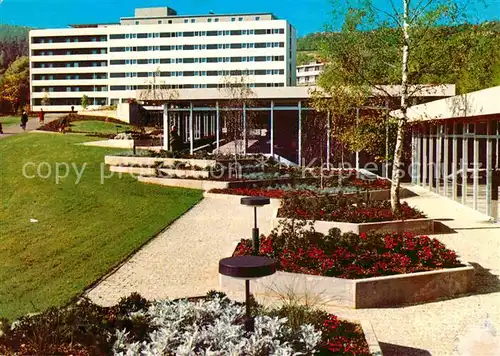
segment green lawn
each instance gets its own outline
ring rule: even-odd
[[[58,306],[66,303],[149,240],[200,200],[203,196],[201,191],[156,186],[143,184],[128,176],[108,178],[101,184],[100,166],[106,153],[115,152],[111,149],[89,147],[73,144],[85,141],[85,137],[77,135],[55,135],[32,134],[9,137],[0,141],[0,317],[14,318],[29,312],[36,312],[51,306]],[[59,184],[55,183],[54,169],[57,162],[74,163],[80,171],[83,164],[88,163],[79,184],[75,184],[77,176],[74,170]],[[38,177],[31,179],[23,177],[23,167],[26,162],[40,163],[47,162],[53,171],[48,180]],[[27,166],[27,175],[33,175],[37,170],[32,166]],[[48,167],[42,165],[41,174],[46,176]],[[29,219],[37,219],[39,223],[31,223]]]
[[[71,127],[72,131],[86,132],[91,133],[114,134],[123,132],[128,130],[132,130],[133,126],[126,124],[118,124],[114,123],[95,120],[91,120],[87,121],[79,121],[71,122]]]

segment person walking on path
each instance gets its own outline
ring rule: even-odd
[[[26,132],[26,127],[28,120],[28,115],[24,109],[23,112],[21,116],[21,125],[20,125],[24,132],[25,130]]]
[[[3,129],[1,121],[0,124],[0,135],[3,134]]]
[[[44,124],[44,120],[45,114],[43,110],[42,108],[38,115],[39,117],[39,124],[43,125]]]

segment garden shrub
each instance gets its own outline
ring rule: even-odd
[[[299,306],[286,306],[276,310],[267,310],[258,305],[253,308],[257,313],[254,333],[246,333],[243,321],[245,310],[244,304],[231,301],[222,293],[210,291],[205,298],[198,298],[149,302],[136,293],[123,299],[115,306],[110,308],[97,306],[85,298],[66,307],[50,309],[38,315],[27,316],[11,324],[2,323],[4,334],[0,336],[0,354],[37,355],[61,354],[82,355],[189,355],[205,355],[209,353],[220,355],[290,355],[294,354],[345,355],[369,355],[368,346],[359,325],[339,320],[333,315]]]

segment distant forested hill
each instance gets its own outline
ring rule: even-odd
[[[454,26],[445,26],[433,28],[436,33],[434,37],[440,40],[430,43],[421,44],[413,56],[420,66],[426,67],[428,59],[426,53],[443,52],[449,53],[441,68],[437,68],[436,73],[430,73],[425,80],[429,82],[443,82],[456,84],[459,93],[472,91],[492,86],[500,85],[500,20],[481,24]],[[321,52],[322,43],[332,36],[345,36],[341,33],[315,33],[297,39],[297,61],[299,65],[318,59],[325,54]],[[454,53],[467,53],[467,56],[454,56]],[[398,63],[399,58],[393,58],[393,63]],[[461,61],[455,58],[467,58]]]
[[[0,76],[10,65],[13,62],[19,57],[28,55],[29,47],[29,32],[30,28],[26,27],[0,24]]]
[[[15,39],[22,39],[27,40],[29,32],[31,28],[22,26],[17,26],[2,24],[0,24],[0,42],[12,42],[17,40]]]

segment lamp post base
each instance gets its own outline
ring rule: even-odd
[[[244,321],[245,331],[248,332],[254,332],[255,328],[255,322],[253,317],[246,317]]]
[[[250,300],[250,281],[246,279],[245,284],[245,296],[246,312],[244,324],[245,326],[245,330],[248,332],[253,332],[254,330],[254,319],[251,315]]]
[[[259,229],[257,228],[253,228],[252,231],[253,252],[253,255],[259,255],[260,246],[259,235]]]

